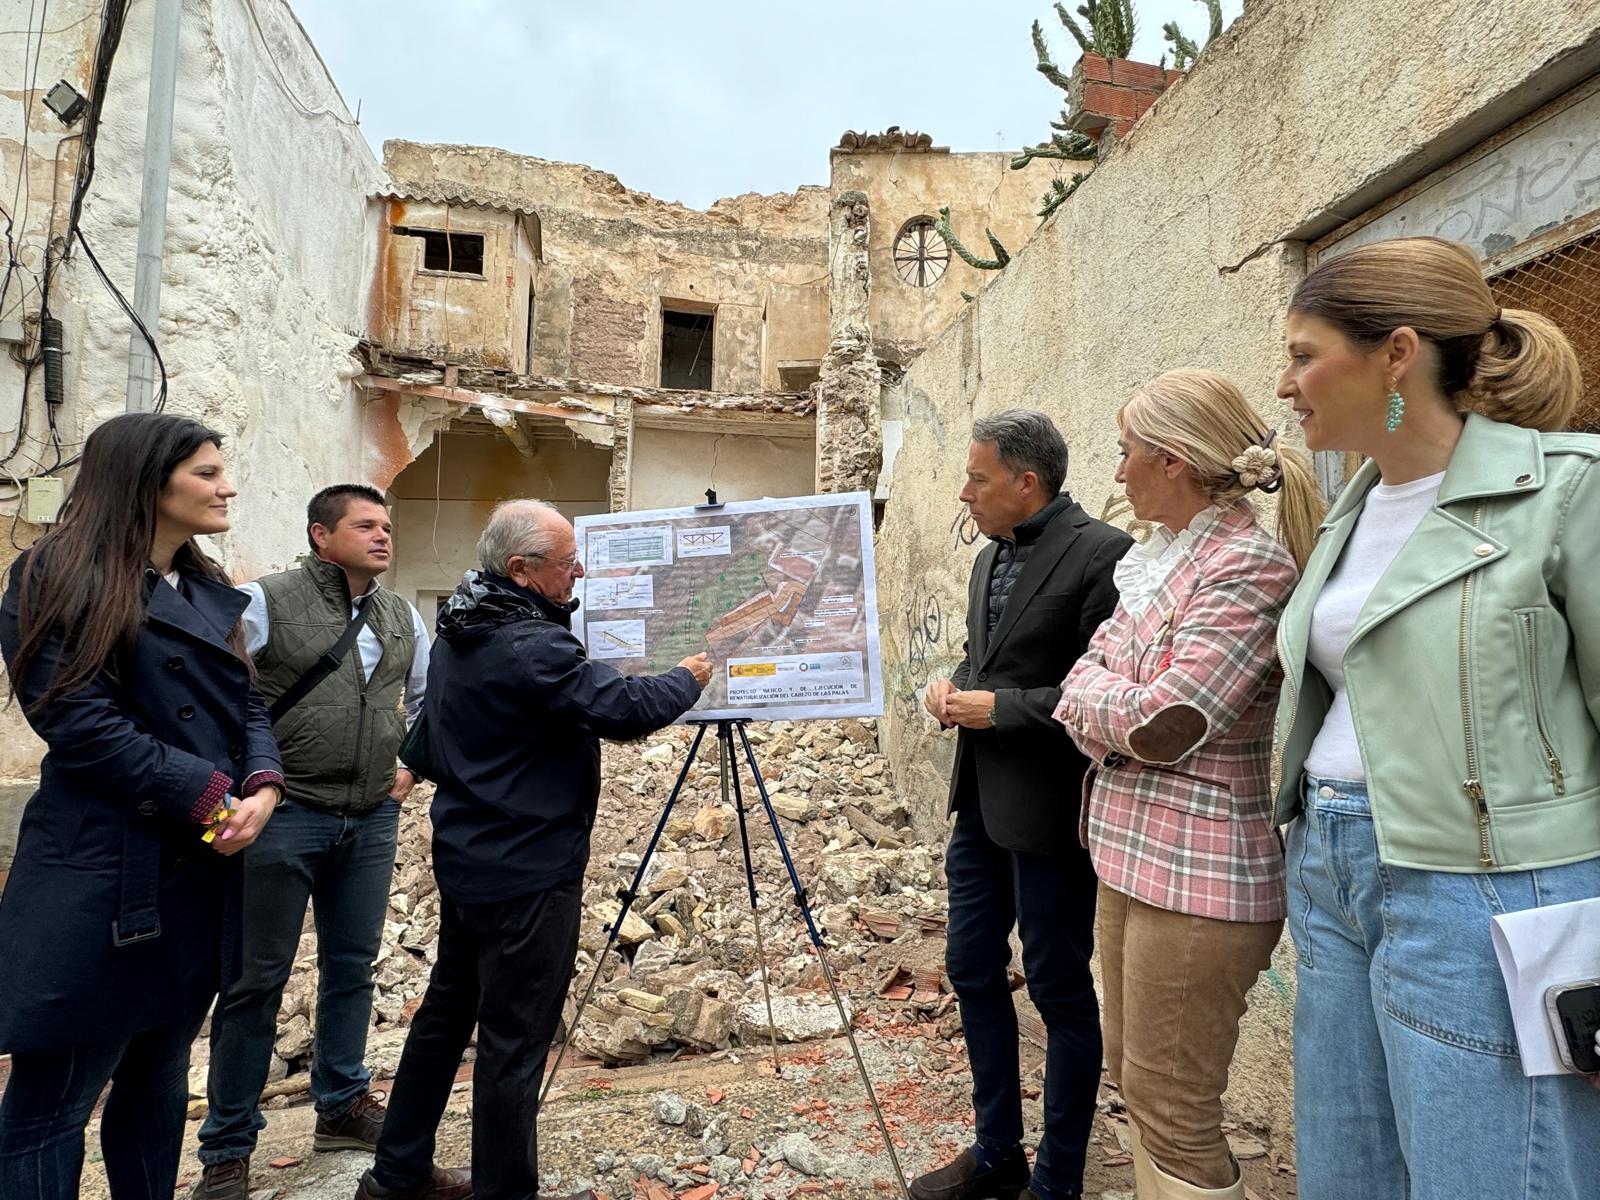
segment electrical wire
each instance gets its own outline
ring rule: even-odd
[[[80,26],[95,18],[98,14],[91,12],[66,24],[55,28],[41,28],[40,33],[52,36],[67,32]],[[0,37],[30,35],[34,32],[31,27],[27,29],[16,29],[0,30]],[[40,25],[44,26],[42,18]]]
[[[122,35],[129,0],[105,0],[100,9],[100,28],[96,36],[88,107],[81,133],[64,136],[58,144],[54,161],[59,163],[60,145],[75,136],[81,141],[65,233],[46,242],[42,273],[35,279],[38,292],[38,316],[41,323],[49,316],[49,296],[54,275],[72,251],[74,240],[83,249],[98,277],[149,344],[162,376],[156,411],[165,406],[167,390],[166,370],[153,337],[99,263],[80,230],[83,202],[94,175],[96,142],[113,61]],[[33,354],[21,360],[23,374],[17,431],[10,447],[0,461],[0,470],[18,491],[32,475],[21,476],[5,468],[20,452],[27,438],[29,398],[32,378],[43,357],[42,337]],[[49,444],[55,460],[48,471],[56,471],[75,464],[81,456],[63,457],[65,452],[55,420],[54,405],[45,401]],[[44,0],[40,18],[41,32],[33,72],[36,80],[49,1]],[[25,274],[33,275],[25,263],[11,257]],[[52,187],[52,223],[57,203]],[[26,178],[26,151],[24,147],[23,174]],[[8,222],[7,245],[12,246]],[[43,468],[42,459],[34,465]],[[15,214],[15,203],[8,219]]]
[[[255,0],[245,0],[245,6],[262,44],[264,51],[282,90],[293,106],[306,117],[311,118],[326,116],[352,128],[358,128],[358,123],[345,114],[328,107],[313,109],[299,98],[290,85],[274,54],[273,49],[260,20]],[[329,82],[337,96],[339,90],[330,78]]]
[[[35,93],[48,12],[48,0],[40,17],[37,44],[34,37],[34,15],[36,4],[30,0],[30,5],[23,58],[23,77],[29,77],[28,58],[31,51],[34,61],[31,75],[32,81],[21,93],[23,135],[19,157],[18,176],[9,208],[5,210],[6,225],[4,236],[6,245],[7,263],[4,279],[0,284],[0,307],[2,309],[13,273],[20,264],[13,236],[19,204],[22,203],[22,227],[26,230],[27,207],[31,204],[31,184],[28,157],[31,128],[28,106]]]
[[[99,279],[109,291],[119,307],[146,341],[155,360],[160,376],[160,380],[152,410],[156,412],[164,411],[168,395],[168,374],[155,338],[121,291],[110,279],[91,248],[80,226],[75,232],[79,244]]]
[[[23,130],[18,176],[14,189],[8,216],[7,237],[12,233],[11,215],[17,213],[25,189],[30,186],[27,156],[31,131],[28,108],[36,85],[39,61],[42,56],[43,32],[41,28],[36,45],[34,37],[34,14],[37,7],[36,0],[30,0],[27,36],[23,58],[23,78],[29,78],[28,57],[31,52],[35,61],[31,73],[33,82],[24,87],[20,100],[22,106]],[[46,14],[40,21],[41,27],[47,15],[48,0],[46,0]],[[26,229],[25,209],[22,223]]]

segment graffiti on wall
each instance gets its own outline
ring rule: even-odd
[[[958,508],[949,528],[953,541],[953,548],[958,549],[975,544],[981,534],[966,505],[962,504]]]
[[[905,664],[908,679],[917,687],[928,679],[930,655],[937,658],[943,645],[945,630],[945,620],[941,603],[938,597],[927,590],[924,583],[918,582],[903,613],[903,626],[905,641]]]
[[[1099,519],[1107,523],[1122,529],[1141,543],[1146,542],[1153,531],[1153,525],[1148,521],[1134,518],[1131,503],[1125,494],[1114,493],[1106,497]]]
[[[899,612],[899,621],[891,636],[895,646],[894,661],[887,665],[889,694],[902,703],[909,712],[914,712],[920,704],[918,693],[935,676],[947,675],[959,663],[963,649],[961,630],[962,617],[950,618],[937,586],[924,577],[915,582]],[[948,529],[954,549],[972,546],[980,534],[963,504]]]

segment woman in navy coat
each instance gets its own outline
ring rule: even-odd
[[[9,1200],[54,1200],[77,1196],[87,1120],[109,1081],[100,1139],[113,1200],[171,1200],[184,1130],[190,1046],[220,985],[238,911],[238,852],[254,841],[281,795],[281,762],[237,627],[246,599],[192,539],[228,530],[228,499],[237,494],[224,475],[220,435],[191,420],[162,414],[132,414],[108,420],[90,435],[60,522],[14,564],[0,610],[0,642],[15,699],[47,746],[38,790],[25,807],[11,876],[0,901],[0,1051],[13,1054],[11,1077],[0,1100],[0,1195]]]

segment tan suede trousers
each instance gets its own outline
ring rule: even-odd
[[[1151,1157],[1167,1173],[1203,1188],[1220,1189],[1234,1184],[1239,1172],[1221,1128],[1222,1102],[1248,990],[1269,965],[1283,922],[1242,923],[1199,917],[1150,906],[1101,884],[1098,903],[1098,941],[1104,990],[1103,1034],[1106,1062]]]

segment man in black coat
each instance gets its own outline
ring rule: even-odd
[[[662,675],[627,677],[588,657],[570,628],[573,582],[584,574],[571,525],[550,505],[518,499],[497,506],[478,545],[481,571],[468,573],[439,617],[423,712],[437,791],[432,807],[434,868],[442,900],[437,961],[407,1039],[374,1162],[357,1189],[358,1200],[503,1200],[537,1195],[536,1103],[549,1046],[556,1030],[577,947],[583,879],[601,783],[599,738],[632,739],[668,725],[693,706],[710,676],[709,658],[697,654]],[[478,1031],[473,1097],[472,1174],[432,1164],[435,1133],[475,1023]]]
[[[1013,409],[975,422],[961,499],[990,543],[977,556],[970,584],[965,655],[952,676],[929,684],[924,705],[943,726],[960,728],[948,809],[956,818],[945,861],[950,896],[946,969],[959,1001],[973,1079],[976,1143],[950,1163],[918,1178],[910,1187],[915,1200],[1010,1200],[1019,1193],[1054,1200],[1080,1195],[1102,1057],[1098,1007],[1090,971],[1097,880],[1077,834],[1085,760],[1053,715],[1063,678],[1117,602],[1112,569],[1132,543],[1127,535],[1091,517],[1062,490],[1068,447],[1051,421],[1041,413]],[[1044,1130],[1031,1176],[1024,1150],[1016,1016],[1009,983],[1012,926],[1019,930],[1027,988],[1049,1031],[1043,1103]]]

